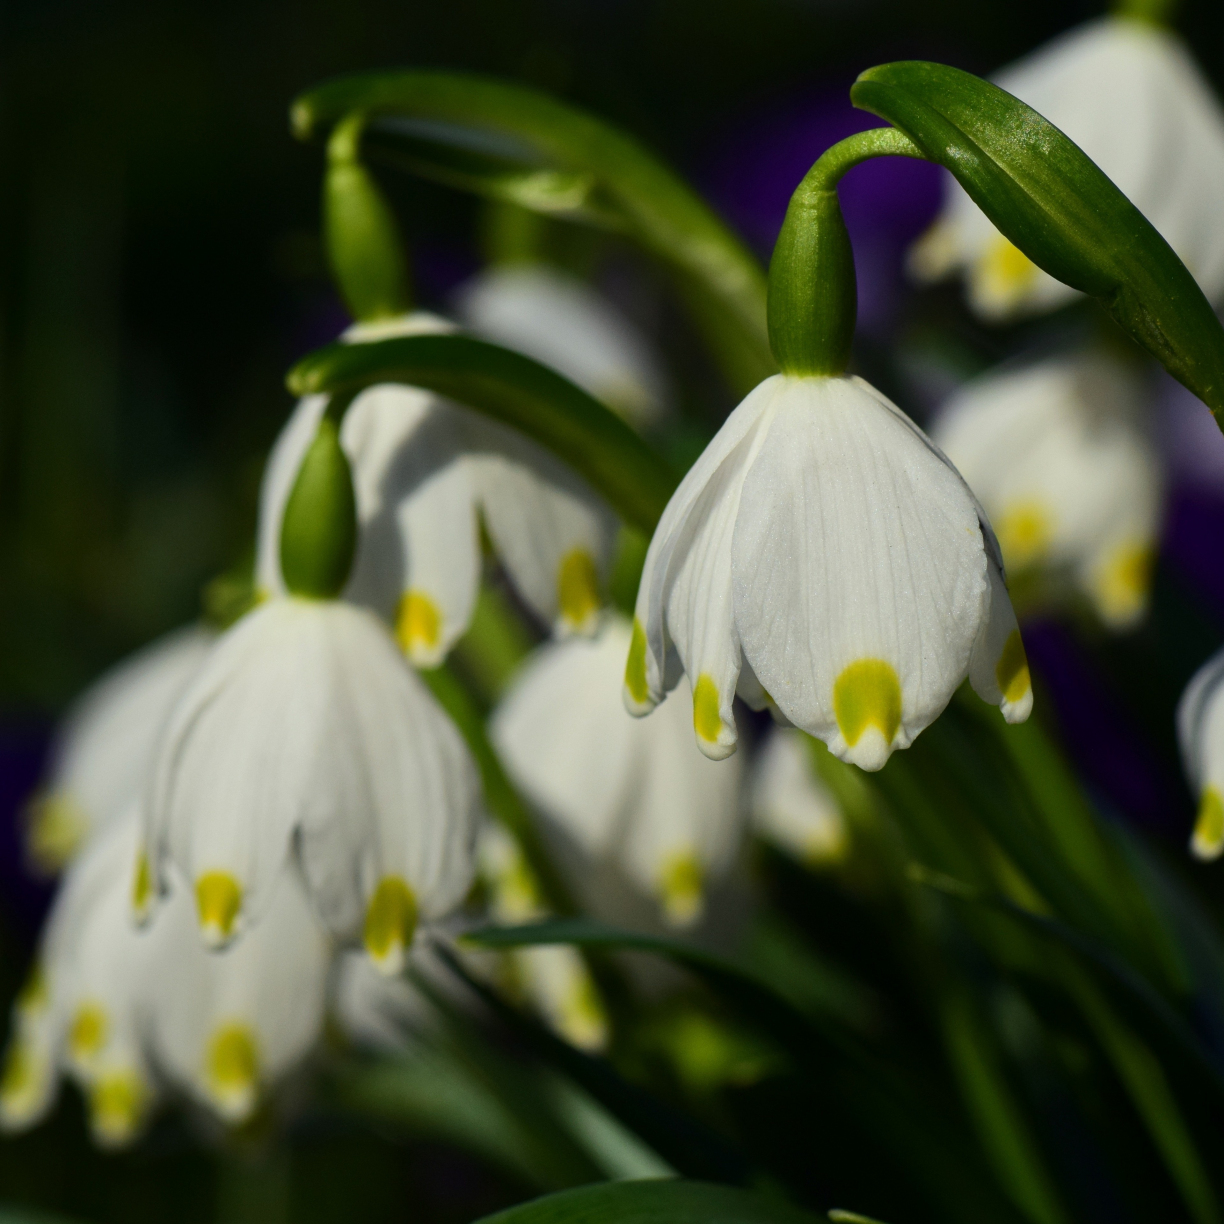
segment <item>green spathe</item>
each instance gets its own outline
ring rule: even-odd
[[[328,145],[328,162],[323,191],[323,219],[328,258],[344,302],[355,319],[367,322],[405,314],[410,308],[406,253],[393,213],[373,177],[360,160],[359,151],[365,116],[354,114],[336,126]]]
[[[280,557],[283,580],[292,595],[322,599],[336,598],[344,587],[351,569],[357,537],[356,505],[349,462],[340,444],[338,426],[330,414],[322,418],[315,437],[302,462],[283,514],[280,544]]]
[[[1118,324],[1220,418],[1224,415],[1224,330],[1196,282],[1162,236],[1078,146],[1035,111],[1001,89],[970,74],[940,64],[914,61],[884,64],[861,73],[850,94],[855,105],[887,120],[906,134],[926,157],[947,167],[1002,234],[1042,269],[1070,286],[1097,298]]]

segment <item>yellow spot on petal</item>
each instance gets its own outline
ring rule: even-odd
[[[412,890],[402,878],[388,875],[380,881],[368,904],[364,926],[364,945],[375,965],[386,973],[398,973],[403,967],[404,952],[411,944],[418,917],[418,907]]]
[[[48,1059],[40,1054],[27,1039],[18,1036],[11,1040],[5,1054],[3,1071],[0,1075],[0,1117],[7,1123],[15,1126],[32,1120],[44,1098],[46,1081],[51,1069]]]
[[[678,926],[689,925],[699,917],[704,907],[704,869],[694,854],[687,852],[673,855],[665,862],[660,878],[660,891],[665,917],[672,924]]]
[[[140,1128],[149,1098],[149,1093],[142,1078],[133,1071],[114,1071],[100,1076],[90,1085],[89,1098],[91,1132],[98,1143],[106,1147],[120,1147],[131,1141]]]
[[[1031,688],[1030,674],[1025,651],[1019,631],[1015,629],[1007,638],[995,669],[996,680],[1005,701],[1013,704],[1021,700]]]
[[[137,918],[142,920],[147,915],[153,891],[151,866],[146,852],[142,850],[138,853],[133,880],[132,903]]]
[[[28,855],[34,867],[43,874],[56,874],[69,862],[85,838],[90,824],[87,814],[70,795],[60,792],[50,792],[35,798],[29,806],[26,845]]]
[[[1037,280],[1039,269],[1027,256],[1002,235],[997,235],[972,270],[971,295],[976,305],[985,313],[1003,315],[1011,313]]]
[[[631,640],[625,671],[625,687],[633,703],[640,708],[650,705],[650,696],[646,672],[646,655],[647,645],[645,632],[639,620],[634,618]]]
[[[602,1002],[592,979],[580,962],[580,971],[576,976],[570,992],[561,1010],[559,1029],[562,1035],[574,1045],[590,1052],[602,1051],[606,1046],[608,1038],[608,1025]]]
[[[69,1031],[69,1051],[74,1061],[79,1065],[85,1065],[96,1056],[105,1044],[108,1030],[107,1014],[104,1008],[97,1002],[82,1003],[77,1009]]]
[[[557,582],[559,616],[564,627],[576,631],[585,631],[591,628],[601,605],[597,572],[594,560],[588,550],[575,548],[564,555],[559,563]]]
[[[1153,561],[1153,551],[1149,543],[1131,541],[1112,550],[1096,568],[1091,579],[1091,591],[1101,618],[1108,624],[1115,627],[1123,627],[1136,621],[1143,613],[1147,605]]]
[[[716,743],[719,739],[723,724],[720,714],[720,701],[716,683],[708,673],[701,673],[693,690],[693,714],[695,731],[700,738],[708,743]]]
[[[1012,502],[994,519],[993,523],[1006,566],[1011,570],[1021,570],[1041,560],[1048,553],[1053,536],[1052,518],[1047,508],[1035,501]]]
[[[257,1044],[249,1026],[240,1022],[230,1022],[220,1026],[215,1030],[209,1043],[206,1060],[205,1083],[211,1097],[221,1112],[230,1120],[238,1120],[249,1114],[255,1105],[260,1071],[260,1063]]]
[[[901,723],[902,701],[901,689],[896,671],[889,663],[878,659],[865,658],[853,662],[843,670],[834,683],[833,700],[835,717],[845,743],[852,748],[869,727],[875,727],[889,746],[893,743]]]
[[[1196,823],[1191,840],[1191,849],[1194,855],[1203,861],[1217,858],[1224,849],[1224,797],[1216,787],[1210,786],[1203,791]]]
[[[401,648],[407,656],[415,662],[436,662],[436,653],[441,637],[443,616],[434,600],[420,590],[410,589],[401,597],[396,618],[396,635]]]
[[[199,923],[204,937],[211,944],[218,945],[230,940],[242,905],[242,888],[231,874],[221,871],[212,871],[202,875],[197,879],[195,888]]]
[[[29,974],[16,999],[17,1008],[24,1017],[31,1017],[43,1011],[50,1001],[49,990],[42,964],[36,963]]]

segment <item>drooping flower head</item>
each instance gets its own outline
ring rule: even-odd
[[[70,859],[88,836],[127,809],[140,795],[154,751],[156,739],[174,703],[206,655],[215,634],[202,626],[190,626],[159,639],[110,669],[78,699],[68,713],[55,741],[47,780],[31,805],[27,847],[32,862],[43,872],[59,871]]]
[[[1038,567],[1063,572],[1085,593],[1106,625],[1123,629],[1142,617],[1147,605],[1152,561],[1160,524],[1163,482],[1159,458],[1142,420],[1143,375],[1103,351],[1085,350],[1032,362],[975,379],[950,399],[933,434],[980,499],[997,531],[1004,561],[1013,575]]]
[[[1218,300],[1224,292],[1224,222],[1217,204],[1224,195],[1224,113],[1187,49],[1174,34],[1145,21],[1108,16],[1079,26],[997,74],[994,82],[1044,116],[1076,143],[1147,217],[1188,267],[1209,299]],[[912,252],[912,266],[923,278],[936,279],[961,268],[967,270],[969,304],[984,318],[1001,320],[1050,310],[1077,298],[1077,292],[1047,274],[1004,238],[957,183],[948,179],[948,195],[940,217]]]
[[[714,766],[693,749],[687,685],[659,711],[658,719],[644,725],[627,717],[617,693],[632,635],[625,618],[610,615],[596,640],[575,639],[543,646],[523,667],[491,718],[491,735],[514,781],[547,819],[563,831],[592,865],[611,862],[645,895],[656,899],[666,917],[675,924],[692,923],[702,912],[706,888],[729,869],[741,837],[738,764]]]

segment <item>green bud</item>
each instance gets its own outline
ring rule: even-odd
[[[356,507],[350,465],[340,443],[338,425],[330,414],[324,417],[299,469],[283,514],[280,543],[280,560],[284,581],[291,594],[327,600],[338,596],[347,581],[355,551],[357,532]]]
[[[845,171],[871,157],[885,155],[923,156],[906,136],[890,127],[856,134],[829,149],[808,172],[793,195],[770,263],[767,308],[770,347],[782,373],[799,376],[843,374],[849,361],[856,317],[857,299],[853,252],[838,201],[837,184]]]
[[[323,192],[324,231],[329,259],[339,290],[350,312],[357,321],[370,321],[402,314],[410,308],[406,253],[394,215],[374,178],[360,160],[360,139],[365,116],[358,114],[345,119],[334,129],[328,148],[328,163]]]

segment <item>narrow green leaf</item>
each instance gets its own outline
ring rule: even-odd
[[[698,282],[749,343],[753,354],[741,372],[743,392],[774,371],[765,326],[765,276],[757,260],[693,190],[641,143],[612,125],[530,88],[477,75],[423,71],[361,73],[331,81],[297,98],[290,111],[296,135],[309,138],[356,111],[368,116],[367,151],[389,155],[419,174],[546,213],[618,230],[630,236],[684,279]],[[718,335],[710,333],[712,351],[719,356]]]
[[[546,366],[516,352],[463,334],[410,336],[358,344],[332,344],[304,358],[289,372],[288,385],[293,394],[352,393],[375,384],[400,383],[436,392],[516,428],[551,450],[583,476],[629,524],[651,533],[677,482],[665,464],[628,425],[587,393]]]
[[[997,228],[1035,263],[1061,281],[1098,299],[1124,330],[1224,420],[1224,330],[1194,279],[1159,233],[1079,147],[1035,111],[989,82],[945,65],[911,60],[882,65],[863,72],[850,92],[854,104],[887,120],[909,136],[928,158],[947,167]]]
[[[599,1184],[550,1195],[485,1218],[477,1224],[815,1224],[815,1217],[776,1200],[741,1190],[698,1182],[660,1179]]]

